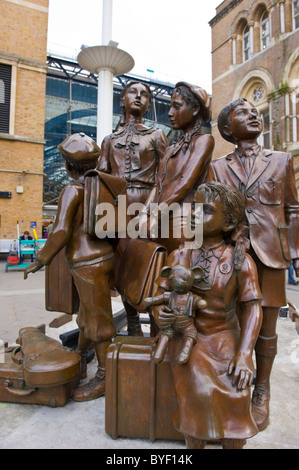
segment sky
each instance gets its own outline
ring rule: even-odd
[[[212,93],[211,76],[211,29],[208,23],[215,15],[217,6],[221,4],[221,0],[113,0],[112,40],[118,43],[118,48],[128,52],[134,59],[135,65],[130,73],[151,79],[166,82],[175,83],[182,80],[203,87],[208,93]],[[102,0],[49,0],[48,49],[49,54],[76,59],[82,44],[89,46],[102,45]]]

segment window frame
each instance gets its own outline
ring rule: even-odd
[[[271,118],[271,110],[269,105],[268,107],[260,109],[258,109],[260,115],[261,115],[263,122],[263,130],[258,139],[258,142],[262,147],[270,149],[272,148],[272,139]],[[268,125],[269,129],[265,132],[264,127],[265,120],[265,116],[268,116],[268,121],[269,119]],[[265,145],[265,137],[266,135],[268,139],[269,137],[269,145]]]
[[[271,29],[270,16],[267,10],[265,10],[261,16],[260,21],[260,50],[262,51],[266,50],[269,46],[270,45],[271,33]],[[268,35],[266,35],[263,39],[263,28],[265,24],[267,24],[268,22]],[[266,46],[264,46],[264,40],[266,40],[267,42]],[[265,16],[266,14],[266,18],[264,18]]]
[[[242,36],[242,40],[243,58],[243,62],[245,62],[250,59],[251,55],[252,55],[251,46],[250,28],[248,24],[249,23],[247,23],[243,30]],[[245,46],[245,38],[248,42],[248,46],[246,49]],[[246,28],[249,31],[245,32]],[[248,54],[248,57],[245,56]]]
[[[299,2],[297,1],[299,0],[293,0],[292,3],[292,15],[293,31],[296,31],[294,30],[299,29],[299,3],[298,6],[298,10],[296,14],[295,13],[295,3]],[[298,21],[297,26],[296,25],[296,21],[297,23]],[[297,18],[297,21],[296,20]]]

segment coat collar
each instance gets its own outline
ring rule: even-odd
[[[239,180],[243,183],[246,188],[250,187],[260,176],[263,173],[270,163],[271,159],[269,158],[272,154],[271,150],[267,149],[262,149],[258,155],[253,169],[249,179],[245,171],[237,152],[235,150],[226,156],[227,162],[232,171],[233,171]]]

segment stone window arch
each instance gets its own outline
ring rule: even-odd
[[[251,11],[250,17],[254,25],[254,52],[262,51],[268,48],[270,44],[271,36],[271,22],[270,7],[267,7],[266,2],[254,2],[252,6]]]
[[[232,61],[233,65],[240,64],[243,62],[243,33],[248,23],[248,11],[242,10],[236,17],[233,22],[230,29],[230,34],[232,45],[232,56],[233,60]]]

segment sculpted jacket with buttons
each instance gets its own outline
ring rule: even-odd
[[[221,181],[240,190],[246,199],[246,216],[249,227],[251,245],[257,256],[266,266],[278,269],[289,268],[290,260],[299,258],[299,210],[292,157],[291,154],[263,149],[258,154],[249,178],[246,173],[238,155],[235,151],[210,163],[207,180]]]
[[[156,181],[156,176],[159,166],[160,161],[164,156],[168,143],[167,137],[161,129],[149,128],[139,124],[129,124],[120,130],[108,136],[103,140],[101,148],[101,155],[98,162],[97,169],[115,176],[126,179],[128,184],[127,191],[128,204],[135,202],[145,202],[149,193],[155,185]]]

